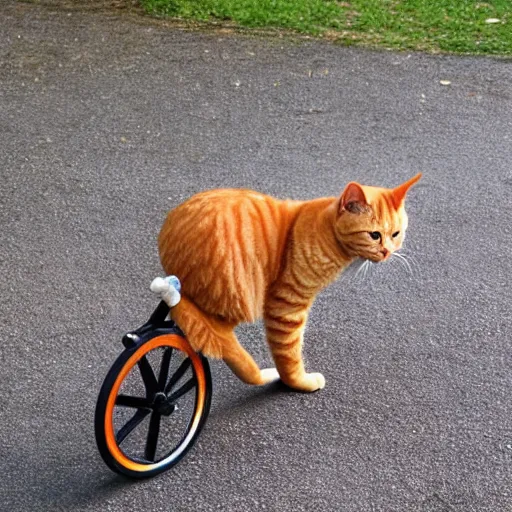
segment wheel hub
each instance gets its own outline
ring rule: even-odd
[[[176,408],[176,405],[169,402],[167,397],[164,392],[158,392],[155,396],[153,402],[153,406],[154,410],[158,411],[158,413],[164,416],[168,416],[174,412]]]

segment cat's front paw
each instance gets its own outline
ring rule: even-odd
[[[278,372],[276,368],[268,368],[260,370],[260,375],[262,380],[262,384],[266,384],[279,380],[280,377]]]
[[[324,376],[320,373],[304,373],[301,378],[290,380],[284,380],[285,384],[294,389],[299,391],[308,392],[312,392],[316,391],[325,387],[325,380]]]
[[[306,374],[306,376],[312,388],[307,391],[316,391],[324,388],[325,386],[325,381],[326,383],[324,376],[320,373],[308,373],[310,374]]]

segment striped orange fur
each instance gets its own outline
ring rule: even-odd
[[[404,203],[406,192],[420,178],[421,173],[394,190],[349,183],[340,196],[303,201],[281,200],[249,190],[228,189],[208,191],[195,195],[169,213],[159,235],[159,247],[161,262],[166,273],[178,276],[182,284],[182,300],[170,313],[183,330],[194,348],[208,356],[222,358],[239,378],[250,384],[264,384],[279,377],[289,386],[302,391],[313,391],[323,387],[326,382],[320,373],[306,373],[302,359],[303,335],[309,310],[317,294],[330,283],[356,258],[383,261],[401,246],[407,225]],[[268,343],[277,368],[261,370],[237,340],[233,330],[239,323],[256,321],[259,317],[264,319]]]

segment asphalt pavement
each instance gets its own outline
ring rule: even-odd
[[[512,62],[508,60],[372,51],[277,37],[264,39],[217,31],[189,31],[129,15],[64,9],[5,0],[0,5],[0,505],[2,511],[181,511],[512,512],[512,407],[511,292],[512,258]],[[154,479],[134,483],[112,473],[102,461],[95,445],[93,423],[96,396],[108,369],[121,350],[121,335],[144,322],[156,304],[148,289],[152,278],[161,274],[155,239],[167,211],[197,191],[217,187],[248,187],[280,197],[303,199],[338,194],[351,179],[375,186],[395,186],[421,171],[424,179],[408,194],[409,227],[406,244],[411,270],[396,260],[375,267],[364,278],[352,271],[318,297],[307,325],[305,351],[308,369],[324,373],[326,388],[312,395],[289,392],[278,384],[254,389],[239,382],[222,363],[212,362],[214,388],[212,412],[195,448],[177,467]],[[263,367],[271,364],[259,324],[240,328],[240,339]]]

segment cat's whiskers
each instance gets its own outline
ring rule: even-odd
[[[407,258],[402,254],[398,252],[394,252],[393,255],[394,257],[395,255],[398,259],[397,261],[401,262],[405,267],[408,271],[410,275],[413,275],[414,274],[411,266]]]
[[[409,253],[404,253],[403,251],[401,252],[402,256],[406,257],[410,263],[413,269],[414,270],[415,270],[417,274],[421,274],[421,266],[419,262],[414,255]]]
[[[366,260],[363,275],[363,281],[364,281],[368,278],[366,277],[370,277],[373,269],[373,265],[371,261],[372,260]]]
[[[409,250],[407,246],[403,245],[400,250],[400,254],[408,259],[408,260],[416,271],[418,272],[421,270],[421,266],[419,262],[416,257],[417,253],[417,251],[412,250],[414,251]]]
[[[404,248],[400,251],[401,255],[405,257],[409,262],[413,270],[416,277],[418,278],[422,278],[422,267],[418,259],[417,258],[417,253],[408,251]]]
[[[398,272],[403,274],[404,268],[407,273],[410,273],[409,270],[404,262],[402,258],[398,257],[394,258],[395,254],[394,254],[390,257],[389,261],[394,270],[395,269],[396,269],[398,265],[399,269]]]
[[[363,270],[363,274],[362,274],[364,277],[364,269],[365,269],[368,262],[368,260],[362,260],[362,262],[359,266],[356,272],[351,281],[356,282],[358,277]]]

